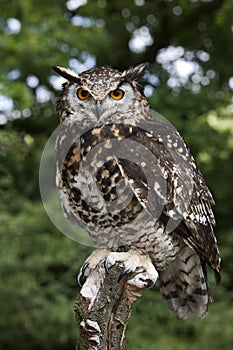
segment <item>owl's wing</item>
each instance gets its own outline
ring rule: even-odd
[[[131,188],[143,207],[154,216],[163,221],[166,225],[168,233],[174,232],[182,238],[189,246],[200,254],[216,272],[216,280],[219,281],[219,269],[220,259],[215,236],[213,230],[215,223],[214,216],[211,207],[214,203],[213,198],[201,174],[198,169],[192,156],[183,139],[175,129],[169,124],[159,120],[144,122],[133,128],[124,145],[124,149],[125,155],[131,155],[126,157],[116,157],[118,165],[124,177],[128,182]]]

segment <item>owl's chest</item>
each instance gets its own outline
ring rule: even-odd
[[[147,212],[144,209],[132,190],[128,180],[123,175],[114,156],[109,154],[105,157],[102,156],[104,152],[100,149],[89,158],[81,156],[84,152],[74,145],[66,156],[61,174],[61,184],[60,188],[63,211],[68,219],[86,229],[89,233],[95,244],[106,246],[117,249],[120,245],[134,246],[151,252],[153,259],[159,263],[164,260],[165,255],[170,256],[170,252],[173,245],[171,236],[164,235],[164,226],[158,221],[158,217],[153,217]]]
[[[63,208],[68,218],[76,221],[83,226],[96,230],[109,227],[119,227],[132,220],[142,209],[142,208],[132,191],[127,181],[122,175],[113,154],[104,155],[104,151],[100,147],[93,152],[89,152],[87,156],[83,156],[84,150],[76,145],[73,145],[66,156],[61,173],[61,183],[60,190],[63,192],[62,201]]]

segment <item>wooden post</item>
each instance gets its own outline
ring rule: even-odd
[[[147,285],[149,278],[145,271],[140,269],[136,272],[124,275],[119,279],[123,268],[122,264],[118,263],[111,267],[109,273],[106,272],[103,262],[91,271],[78,295],[74,306],[74,310],[79,329],[79,338],[77,344],[76,350],[95,350],[99,349],[106,350],[122,350],[126,349],[125,331],[131,314],[131,307],[134,301],[141,296],[142,291]]]

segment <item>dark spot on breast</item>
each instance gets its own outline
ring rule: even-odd
[[[73,197],[76,202],[79,202],[81,197],[81,193],[79,189],[75,188],[73,188],[72,191]]]
[[[102,179],[101,184],[103,187],[107,187],[111,185],[111,178],[109,177],[110,178],[106,178]]]
[[[82,214],[82,217],[81,217],[84,222],[89,222],[90,221],[88,216],[84,214]]]
[[[108,193],[103,196],[104,200],[109,202],[111,198],[111,197],[109,193]]]
[[[85,200],[82,200],[81,203],[82,206],[85,211],[88,211],[89,209],[89,207]]]
[[[111,125],[107,125],[105,126],[101,129],[101,130],[100,134],[102,138],[106,139],[110,139],[113,138],[113,133],[111,129]]]

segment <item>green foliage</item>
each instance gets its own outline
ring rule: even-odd
[[[70,66],[81,70],[95,65],[108,65],[122,69],[134,64],[145,61],[152,63],[149,74],[145,76],[145,84],[153,93],[149,98],[153,108],[171,121],[185,137],[216,200],[217,234],[223,259],[221,285],[215,288],[211,277],[215,301],[205,319],[183,321],[176,318],[162,300],[158,290],[144,292],[142,298],[135,304],[127,333],[129,349],[156,349],[167,350],[232,348],[233,338],[231,326],[233,322],[232,277],[232,251],[233,247],[232,204],[233,193],[232,180],[233,135],[231,82],[233,49],[232,43],[232,1],[224,0],[200,1],[169,0],[155,1],[132,0],[128,1],[57,1],[0,0],[0,50],[1,54],[0,77],[0,196],[0,233],[1,237],[0,254],[0,348],[10,350],[16,347],[20,350],[33,349],[74,349],[77,332],[72,308],[77,291],[75,275],[92,249],[76,243],[63,236],[49,220],[41,203],[38,182],[39,165],[42,152],[48,138],[57,125],[55,106],[57,87],[54,82],[57,78],[50,68],[54,65]],[[174,64],[179,58],[197,69],[181,80]],[[169,48],[178,49],[180,56],[166,61],[160,56]],[[133,40],[139,34],[143,39],[138,50]]]
[[[37,201],[33,203],[25,200],[21,207],[21,211],[12,221],[12,215],[5,213],[1,218],[1,226],[4,232],[1,234],[0,261],[1,280],[3,284],[0,295],[1,314],[6,316],[0,318],[0,330],[1,347],[5,349],[12,348],[14,343],[18,343],[17,348],[22,350],[31,347],[32,341],[34,349],[51,349],[51,339],[54,338],[52,346],[60,349],[62,344],[72,347],[75,342],[75,324],[72,309],[76,292],[75,276],[80,264],[77,260],[77,254],[82,260],[90,252],[84,248],[80,249],[68,239],[56,232],[43,211],[41,203]]]

